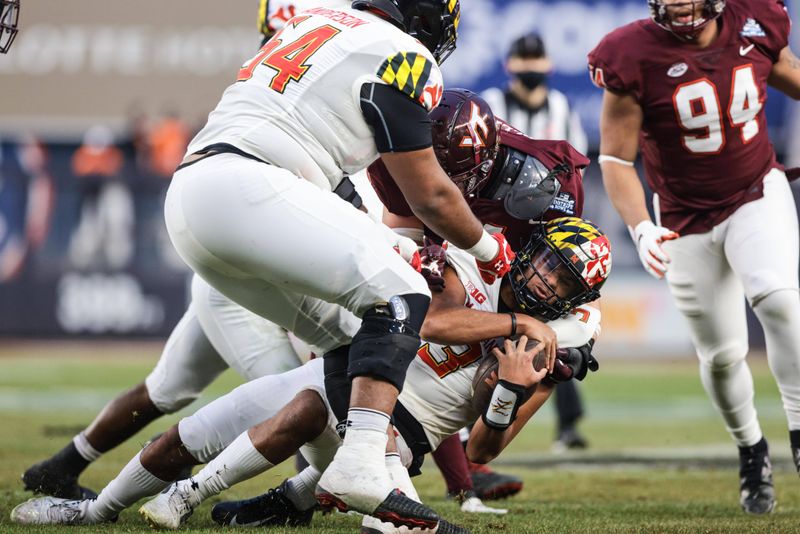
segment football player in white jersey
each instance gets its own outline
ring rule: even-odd
[[[190,143],[186,159],[173,178],[165,202],[166,226],[177,251],[193,270],[224,295],[285,328],[291,328],[297,294],[340,304],[363,320],[350,348],[347,368],[352,387],[347,438],[319,482],[321,505],[391,517],[397,523],[435,528],[439,517],[428,508],[407,506],[410,500],[395,490],[383,461],[389,417],[419,342],[419,331],[431,297],[423,279],[387,245],[377,224],[334,194],[346,174],[360,170],[380,155],[412,207],[431,228],[474,256],[487,280],[506,273],[513,254],[502,236],[485,233],[455,186],[442,171],[432,150],[427,112],[441,99],[442,82],[437,63],[454,50],[459,10],[458,0],[355,0],[352,9],[313,8],[291,19],[240,71],[203,128]],[[550,362],[554,361],[555,334],[543,324],[538,335]]]
[[[573,217],[549,221],[514,261],[512,273],[501,281],[485,282],[469,255],[451,248],[444,292],[436,294],[423,333],[429,340],[421,345],[408,371],[411,378],[400,395],[395,415],[398,434],[396,451],[405,456],[405,465],[437,446],[441,440],[479,417],[467,452],[473,460],[486,462],[499,453],[550,394],[546,387],[529,401],[522,398],[522,390],[541,380],[547,372],[542,364],[535,373],[530,361],[538,351],[524,351],[522,364],[514,358],[515,351],[499,357],[498,384],[487,408],[473,406],[473,378],[481,356],[480,340],[523,332],[536,314],[542,320],[551,319],[563,343],[577,346],[585,344],[598,329],[599,311],[583,304],[596,299],[612,265],[607,238],[592,224]],[[110,520],[143,496],[160,491],[185,465],[212,461],[188,483],[180,482],[141,510],[154,525],[178,527],[201,500],[279,463],[300,447],[313,466],[311,485],[295,484],[293,507],[306,513],[315,505],[313,490],[321,470],[331,461],[341,442],[327,398],[322,360],[312,360],[301,368],[250,382],[208,405],[178,424],[134,458],[95,500],[71,501],[50,498],[34,499],[15,508],[11,518],[20,523],[86,524]],[[588,355],[573,350],[565,358],[569,365],[558,367],[562,378],[583,377],[593,363]],[[405,470],[400,468],[397,453],[388,457],[394,484],[416,497]],[[463,532],[452,525],[440,522],[439,531]],[[491,408],[503,403],[514,409],[506,411]],[[144,464],[150,479],[139,471]],[[563,316],[582,305],[574,315]]]

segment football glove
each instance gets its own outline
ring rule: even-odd
[[[665,241],[677,239],[679,234],[661,226],[657,226],[649,220],[644,220],[637,225],[631,232],[638,251],[639,258],[646,271],[657,279],[662,279],[667,271],[670,260],[669,256],[664,252],[661,245]]]
[[[400,235],[384,224],[379,224],[386,240],[403,259],[413,268],[419,273],[421,269],[421,262],[419,252],[419,248],[415,242],[411,239]]]
[[[596,372],[599,368],[599,362],[592,356],[591,352],[595,341],[592,338],[587,344],[577,348],[559,348],[556,352],[556,360],[553,372],[547,377],[546,382],[553,383],[559,383],[567,381],[573,378],[582,381],[586,376],[589,371]]]
[[[443,292],[445,285],[444,274],[444,270],[447,259],[446,250],[441,246],[425,237],[423,241],[423,248],[420,249],[421,273],[431,290],[437,292]]]
[[[486,262],[475,259],[482,279],[488,284],[491,284],[497,279],[501,278],[511,270],[511,262],[515,259],[515,254],[508,243],[504,235],[498,232],[490,235],[498,244],[498,251],[494,258]]]

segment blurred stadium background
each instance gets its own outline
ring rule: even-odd
[[[172,172],[193,132],[199,128],[240,65],[258,47],[255,1],[219,2],[192,0],[122,2],[118,0],[23,1],[19,36],[10,54],[0,57],[0,429],[0,530],[5,531],[8,508],[25,496],[17,480],[24,467],[47,454],[89,420],[115,394],[145,376],[159,354],[160,345],[186,308],[188,272],[171,249],[162,221],[162,199]],[[509,505],[519,513],[531,499],[556,519],[574,514],[598,486],[612,505],[615,490],[632,506],[626,513],[649,515],[645,502],[657,498],[650,481],[658,480],[678,504],[684,494],[690,501],[662,513],[678,522],[635,522],[619,511],[606,513],[607,525],[575,523],[575,528],[682,530],[786,529],[800,508],[800,493],[780,474],[778,523],[750,521],[723,526],[702,522],[707,513],[736,516],[735,452],[700,385],[688,333],[663,284],[649,278],[640,267],[627,233],[606,198],[596,162],[585,173],[585,214],[612,236],[615,269],[603,295],[604,332],[596,350],[603,369],[583,385],[589,411],[583,427],[591,445],[588,453],[556,457],[548,452],[554,429],[549,409],[503,459],[526,477],[529,490]],[[531,30],[541,31],[556,68],[549,83],[567,95],[589,136],[590,156],[596,160],[600,91],[591,86],[585,64],[586,53],[610,30],[630,20],[647,16],[646,1],[588,0],[464,0],[458,49],[444,67],[446,86],[481,90],[506,84],[502,63],[510,41]],[[764,343],[757,323],[750,321],[759,411],[780,468],[788,469],[785,425],[778,394],[759,349]],[[790,167],[800,164],[800,107],[774,91],[766,106],[772,137],[781,160]],[[140,443],[141,439],[94,466],[88,482],[100,488]],[[444,488],[432,472],[424,477],[423,496],[439,498]],[[199,403],[229,389],[238,379],[229,372]],[[558,474],[563,466],[581,467],[563,483]],[[479,529],[505,524],[500,520],[470,522]],[[622,476],[596,467],[628,465]],[[696,495],[696,485],[708,484],[709,492]],[[796,1],[790,4],[794,21],[799,20]],[[541,528],[555,520],[537,516]]]

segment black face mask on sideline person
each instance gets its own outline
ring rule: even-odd
[[[525,87],[529,90],[534,90],[545,82],[546,82],[549,73],[537,71],[525,71],[513,73],[513,76]]]

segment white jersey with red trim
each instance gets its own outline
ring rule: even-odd
[[[284,27],[286,23],[290,19],[306,10],[316,7],[323,7],[339,9],[349,9],[353,1],[347,0],[259,0],[258,5],[258,27],[260,32],[266,36],[270,36]]]
[[[430,52],[418,41],[384,20],[366,11],[316,7],[295,16],[263,46],[259,52],[240,69],[236,82],[227,88],[205,126],[190,143],[188,150],[190,154],[215,143],[226,143],[304,178],[326,190],[335,188],[344,176],[361,170],[378,157],[373,131],[363,116],[360,101],[360,87],[367,82],[383,83],[391,86],[429,110],[438,105],[443,89],[441,73]]]
[[[436,449],[439,443],[466,425],[475,421],[480,414],[472,408],[471,399],[473,395],[472,380],[482,355],[481,343],[455,346],[445,346],[424,341],[407,371],[405,384],[398,400],[423,427],[432,449]],[[497,312],[501,282],[496,279],[491,285],[482,280],[473,257],[461,250],[447,246],[448,262],[455,270],[466,291],[465,307],[488,312]]]
[[[422,426],[433,450],[445,439],[476,420],[481,414],[472,407],[473,388],[472,381],[483,354],[481,343],[456,346],[446,346],[424,341],[409,368],[404,387],[398,400]],[[461,250],[449,246],[447,250],[448,262],[455,270],[466,291],[465,307],[496,313],[498,308],[501,282],[497,280],[490,284],[483,281],[473,257]],[[564,318],[548,323],[556,332],[560,347],[573,347],[585,345],[599,327],[599,311],[591,306],[581,306]]]

